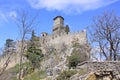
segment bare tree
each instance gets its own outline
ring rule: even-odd
[[[15,20],[15,22],[17,26],[19,29],[21,41],[20,50],[20,57],[19,70],[19,74],[18,79],[21,80],[22,73],[21,69],[22,71],[22,64],[23,60],[21,59],[23,59],[23,55],[25,51],[25,47],[26,41],[25,41],[28,34],[32,31],[33,27],[34,27],[38,24],[36,24],[36,17],[37,19],[38,15],[36,15],[33,17],[29,15],[28,14],[27,12],[23,11],[21,11],[18,16],[14,18]]]
[[[119,58],[117,58],[120,52],[119,48],[120,50],[120,17],[115,14],[112,12],[108,13],[104,12],[101,16],[98,16],[93,19],[92,32],[92,41],[96,44],[93,44],[99,46],[99,50],[100,48],[99,53],[103,56],[104,56],[106,60],[113,60],[115,61]]]
[[[3,50],[1,47],[1,55],[0,59],[4,59],[5,56],[6,58],[3,64],[3,65],[0,66],[0,80],[3,73],[4,73],[10,62],[10,60],[12,56],[15,52],[16,50],[15,51],[15,46],[13,46],[13,40],[11,39],[7,39],[5,44],[5,48]]]
[[[15,52],[15,51],[14,47],[13,50],[12,48],[10,52],[7,52],[7,58],[5,62],[1,68],[0,66],[0,77],[2,75],[8,66],[10,62],[10,59]]]

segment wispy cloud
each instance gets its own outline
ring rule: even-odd
[[[100,8],[111,4],[119,0],[28,0],[28,1],[33,8],[39,9],[44,8],[48,10],[56,10],[68,13],[74,12],[75,13],[79,13],[90,10],[94,10]]]
[[[11,11],[9,14],[10,17],[15,18],[17,17],[17,13],[15,11]]]
[[[17,13],[14,11],[7,11],[9,12],[4,11],[0,11],[0,26],[5,25],[3,24],[9,23],[9,20],[10,22],[12,18],[17,16]]]
[[[2,21],[7,22],[8,22],[8,20],[6,14],[4,12],[0,11],[0,22],[4,22]]]
[[[6,14],[4,12],[0,11],[0,27],[1,27],[8,22],[8,20]]]

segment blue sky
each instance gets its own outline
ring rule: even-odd
[[[96,16],[101,14],[105,11],[110,11],[114,10],[115,13],[120,16],[120,0],[0,0],[0,47],[3,47],[7,38],[10,38],[14,40],[19,40],[18,29],[13,20],[12,17],[13,16],[17,17],[19,15],[17,15],[19,10],[23,9],[28,12],[32,15],[35,15],[35,13],[39,12],[39,18],[38,16],[39,24],[38,26],[34,28],[36,32],[36,35],[40,36],[40,33],[45,31],[49,33],[53,32],[52,31],[53,22],[53,18],[58,15],[60,15],[64,17],[65,21],[65,25],[68,24],[70,28],[71,32],[79,31],[84,29],[90,25],[92,24],[93,15],[94,16]]]

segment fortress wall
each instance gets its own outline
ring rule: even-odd
[[[81,44],[87,43],[87,34],[85,30],[83,31],[75,32],[68,35],[73,35],[74,40],[75,39],[78,39],[78,42]]]
[[[12,54],[8,54],[0,59],[0,67],[1,69],[8,59],[9,63],[7,69],[12,67],[16,65],[18,62],[19,64],[19,55],[14,53]]]
[[[16,53],[14,53],[11,55],[7,55],[1,58],[0,61],[0,68],[3,68],[3,66],[6,62],[8,59],[9,61],[7,68],[8,69],[13,67],[17,64],[19,64],[20,60],[20,55]],[[26,61],[28,60],[24,57],[23,58],[23,63]],[[10,56],[10,58],[8,57]]]
[[[8,59],[9,61],[9,63],[7,69],[13,67],[17,64],[19,64],[20,56],[19,54],[20,50],[20,45],[21,47],[20,43],[21,45],[21,41],[17,41],[16,44],[16,50],[17,51],[13,52],[12,51],[7,54],[0,59],[0,68],[2,68],[4,64],[5,64]],[[26,58],[23,57],[23,62],[26,61]],[[27,45],[26,43],[25,47]]]
[[[44,40],[45,43],[44,44],[51,46],[59,47],[64,44],[68,45],[69,46],[73,45],[72,44],[72,40],[73,42],[76,38],[80,44],[88,43],[87,42],[87,40],[86,31],[80,31],[78,32],[71,33],[65,34],[67,33],[54,34],[48,35],[45,37],[41,37],[40,40],[41,43],[44,38],[45,42]]]
[[[108,61],[100,62],[94,61],[96,62],[85,61],[87,62],[80,63],[78,64],[77,69],[79,69],[87,67],[88,71],[94,71],[92,72],[99,71],[111,71],[112,70],[114,75],[116,75],[120,73],[120,61]]]

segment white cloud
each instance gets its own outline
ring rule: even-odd
[[[69,13],[74,12],[75,13],[79,13],[89,10],[94,10],[104,6],[106,6],[115,2],[119,0],[28,0],[28,1],[33,8],[39,9],[44,8],[48,10],[56,10],[65,12]]]
[[[0,22],[8,22],[8,20],[6,14],[4,12],[0,11]]]
[[[9,14],[10,17],[15,18],[17,17],[17,13],[15,11],[11,11]]]
[[[9,21],[8,20],[6,14],[4,12],[0,11],[0,28],[5,24]]]
[[[14,11],[7,11],[9,12],[4,11],[0,11],[0,26],[2,26],[7,23],[9,23],[9,20],[10,22],[12,18],[17,16],[16,12]]]

